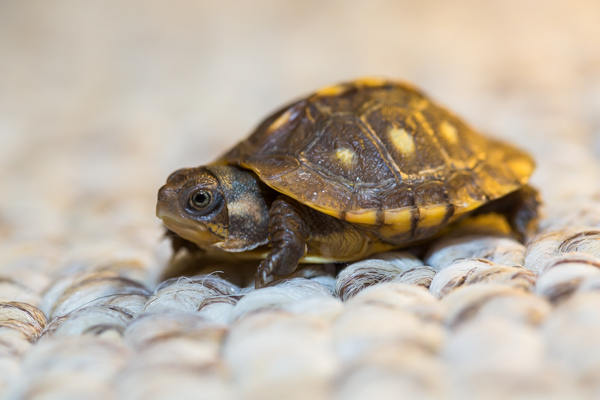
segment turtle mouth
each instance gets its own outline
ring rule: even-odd
[[[158,210],[157,215],[167,228],[183,238],[192,242],[201,247],[205,247],[207,245],[211,245],[222,240],[222,239],[210,232],[206,226],[197,223],[192,226],[188,223],[174,219],[172,216],[166,215]]]

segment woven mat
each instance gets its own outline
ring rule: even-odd
[[[0,7],[0,397],[12,399],[199,399],[598,398],[600,394],[600,99],[599,3],[592,1],[386,1],[218,2],[117,0],[32,2],[5,0]],[[512,239],[496,221],[475,221],[450,236],[437,240],[419,257],[407,252],[386,253],[351,265],[337,274],[330,266],[313,266],[258,292],[248,287],[252,271],[241,266],[199,266],[189,273],[190,254],[173,259],[154,211],[156,191],[174,169],[208,162],[247,134],[260,119],[281,104],[321,86],[363,75],[380,75],[411,80],[480,129],[524,147],[539,161],[532,183],[541,189],[546,202],[541,232],[524,246]]]

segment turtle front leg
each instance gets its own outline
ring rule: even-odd
[[[272,249],[265,260],[261,262],[256,274],[255,283],[255,287],[259,288],[265,284],[270,276],[275,275],[288,275],[292,273],[296,270],[299,261],[306,253],[307,248],[306,243],[308,236],[308,229],[302,217],[298,203],[287,196],[280,195],[273,203],[269,212],[269,238]]]

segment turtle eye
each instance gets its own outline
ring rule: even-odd
[[[194,192],[190,198],[190,206],[194,209],[199,211],[203,211],[210,205],[212,200],[212,196],[210,192],[205,190],[201,190]]]
[[[183,209],[192,217],[202,217],[210,214],[223,204],[223,198],[219,191],[214,191],[204,188],[199,188],[191,192],[186,203],[183,204]]]

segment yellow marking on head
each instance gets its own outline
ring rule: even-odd
[[[458,132],[456,127],[447,121],[445,121],[440,124],[440,131],[443,137],[451,144],[456,144],[458,141]]]
[[[278,129],[282,126],[287,122],[289,121],[291,115],[290,110],[287,110],[277,118],[268,128],[268,132],[272,132]]]
[[[403,129],[399,128],[391,128],[388,133],[389,138],[393,144],[399,152],[406,156],[410,156],[414,155],[415,149],[415,145],[412,136]]]
[[[418,222],[418,228],[427,228],[439,225],[444,220],[447,210],[447,205],[439,205],[437,206],[419,207],[420,218]]]
[[[376,224],[377,220],[377,210],[372,210],[370,211],[365,211],[347,212],[345,216],[345,220],[352,223],[358,223],[372,225]]]
[[[315,93],[317,96],[321,96],[323,97],[339,95],[347,90],[347,87],[340,85],[334,85],[332,86],[328,86],[320,89]]]
[[[341,149],[337,149],[335,155],[338,161],[339,161],[346,167],[350,167],[355,163],[356,159],[356,154],[353,150],[346,148],[339,148]]]
[[[228,235],[228,229],[211,222],[208,222],[207,225],[210,231],[217,235],[221,237],[227,237]]]
[[[388,83],[385,79],[376,77],[365,77],[357,79],[353,82],[356,86],[374,87],[377,87],[386,85]]]
[[[526,183],[529,177],[532,173],[534,169],[534,164],[530,160],[522,159],[513,159],[508,161],[508,166],[510,169],[517,177],[521,183]]]

